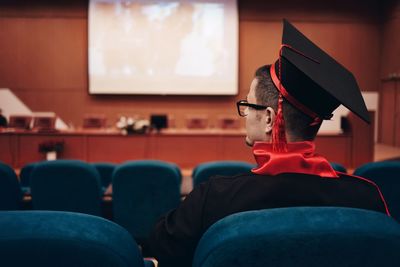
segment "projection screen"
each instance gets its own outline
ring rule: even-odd
[[[89,35],[88,53],[89,59],[89,94],[134,94],[185,95],[234,95],[238,93],[238,13],[236,0],[191,0],[165,0],[161,1],[143,0],[90,0],[88,29]]]

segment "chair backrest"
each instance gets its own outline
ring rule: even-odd
[[[334,162],[330,162],[330,164],[334,170],[339,172],[346,173],[347,173],[347,170],[342,164]]]
[[[207,115],[190,115],[186,116],[186,127],[189,129],[206,129],[208,126],[208,119]]]
[[[33,162],[35,163],[30,163],[25,165],[21,168],[19,176],[20,184],[21,188],[24,194],[25,193],[30,194],[30,178],[33,170],[37,163],[38,162]]]
[[[247,162],[239,161],[215,161],[209,162],[202,163],[196,166],[192,173],[193,181],[193,185],[196,186],[201,183],[209,180],[210,177],[215,175],[232,176],[238,174],[249,172],[255,165]]]
[[[100,217],[77,213],[49,211],[9,211],[0,213],[0,251],[1,265],[18,267],[33,266],[57,266],[61,267],[78,266],[92,266],[143,267],[143,259],[135,242],[127,231],[118,225]]]
[[[56,120],[57,118],[54,113],[53,115],[49,115],[35,116],[33,119],[33,127],[31,127],[35,130],[42,131],[54,131],[56,130],[55,125],[56,127]]]
[[[83,128],[97,128],[97,129],[101,128],[105,128],[107,123],[107,119],[106,119],[105,115],[99,114],[100,115],[92,114],[86,114],[83,120]]]
[[[180,178],[178,174],[176,165],[160,161],[146,160],[141,161],[133,161],[124,163],[117,167],[113,175],[113,213],[114,221],[126,228],[139,243],[145,242],[148,238],[151,230],[159,217],[168,211],[178,206],[180,199]]]
[[[0,210],[14,210],[19,209],[22,197],[20,186],[16,175],[13,169],[4,163],[0,162]]]
[[[221,115],[223,116],[219,116],[218,119],[217,127],[221,129],[240,129],[240,127],[241,127],[239,118],[237,116],[227,115]]]
[[[394,218],[400,221],[400,162],[394,161],[385,161],[381,162],[373,162],[365,164],[361,166],[355,170],[354,175],[360,176],[368,179],[376,183],[380,189],[387,203],[389,210]]]
[[[10,120],[8,126],[10,128],[14,128],[28,130],[30,129],[32,121],[32,116],[28,115],[10,115]]]
[[[106,188],[107,187],[110,185],[112,178],[113,171],[114,171],[117,165],[117,164],[106,162],[97,162],[91,164],[96,168],[99,173],[101,180],[102,187]]]
[[[365,267],[376,266],[400,266],[400,226],[396,221],[382,213],[359,209],[330,207],[298,207],[294,208],[283,208],[243,212],[226,217],[210,227],[201,239],[195,253],[193,267],[233,266],[237,267],[248,266],[256,267],[261,266],[279,266],[283,267],[296,266],[361,266]]]
[[[58,160],[54,161],[47,161],[39,163],[36,165],[31,175],[31,191],[33,208],[41,210],[55,210],[80,212],[95,215],[101,215],[101,186],[99,174],[94,166],[78,160]]]

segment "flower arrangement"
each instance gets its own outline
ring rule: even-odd
[[[46,141],[39,144],[38,151],[41,153],[55,152],[59,153],[63,151],[64,149],[64,141],[54,141],[50,140],[52,141]]]
[[[150,124],[148,120],[136,120],[130,117],[121,116],[116,124],[116,127],[121,130],[122,135],[135,134],[143,134],[148,132]]]

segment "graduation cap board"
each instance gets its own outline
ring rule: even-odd
[[[331,119],[331,113],[341,104],[342,104],[366,122],[370,122],[369,115],[359,88],[353,74],[334,59],[317,46],[286,20],[283,20],[283,27],[282,46],[280,52],[280,57],[271,67],[271,77],[275,85],[281,93],[289,102],[315,119]]]

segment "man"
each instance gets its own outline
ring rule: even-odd
[[[0,128],[5,127],[3,128],[7,127],[7,120],[3,114],[2,113],[2,109],[0,109]]]
[[[314,153],[314,139],[321,125],[323,119],[330,119],[332,113],[341,103],[365,120],[369,120],[367,111],[360,92],[352,74],[315,45],[288,22],[284,20],[283,44],[277,61],[273,65],[261,67],[257,70],[246,100],[242,100],[237,103],[239,115],[246,118],[247,144],[253,147],[253,152],[258,165],[252,172],[231,177],[215,177],[195,188],[176,210],[171,211],[157,223],[152,238],[152,247],[154,255],[160,262],[160,266],[190,266],[197,243],[203,234],[211,225],[230,214],[250,210],[299,206],[338,206],[368,209],[389,214],[383,197],[375,184],[367,180],[334,171],[326,159]]]

